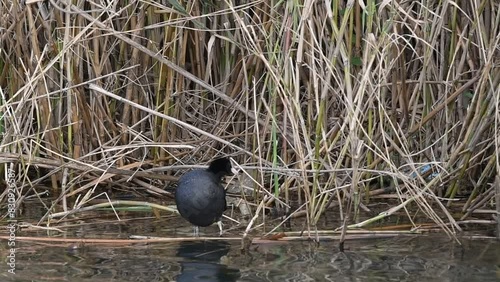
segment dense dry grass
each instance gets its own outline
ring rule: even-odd
[[[263,207],[279,206],[293,214],[305,214],[308,228],[314,229],[324,210],[334,210],[346,224],[357,223],[362,226],[403,209],[410,220],[421,213],[451,234],[461,229],[458,220],[475,219],[474,210],[494,210],[495,178],[499,173],[500,111],[500,9],[498,1],[308,1],[112,1],[106,2],[30,1],[24,6],[15,1],[0,0],[0,60],[1,130],[0,159],[3,171],[12,167],[16,172],[18,204],[27,196],[42,190],[40,183],[49,183],[58,199],[53,203],[69,210],[68,200],[78,207],[85,207],[88,199],[98,195],[103,184],[111,183],[118,189],[141,187],[155,195],[189,164],[204,164],[217,155],[230,155],[244,169],[246,178],[238,183],[253,190],[243,198],[254,203],[247,231],[263,220]],[[365,222],[369,204],[382,201],[391,203],[386,212]],[[6,200],[7,189],[0,198]],[[458,207],[461,213],[450,213]]]

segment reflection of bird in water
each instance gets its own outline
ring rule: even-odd
[[[181,273],[176,278],[177,281],[235,281],[240,277],[240,273],[238,269],[234,269],[220,263],[220,259],[228,253],[230,249],[230,244],[222,241],[206,241],[204,242],[182,242],[177,251],[177,257],[184,258],[180,263],[181,267]]]

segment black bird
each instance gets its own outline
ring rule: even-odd
[[[195,226],[195,236],[198,236],[198,227],[205,227],[217,222],[222,236],[222,225],[220,219],[226,208],[226,193],[221,183],[222,177],[228,175],[232,175],[238,172],[232,167],[229,159],[225,157],[212,161],[207,169],[198,169],[190,171],[181,176],[178,182],[175,197],[177,208],[181,216]]]

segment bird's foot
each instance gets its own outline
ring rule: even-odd
[[[219,236],[222,236],[223,232],[223,228],[222,227],[223,225],[221,221],[218,221],[217,224],[219,226],[220,232]]]

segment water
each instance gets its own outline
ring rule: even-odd
[[[27,228],[16,233],[15,274],[8,273],[7,257],[9,253],[8,240],[0,239],[0,281],[198,281],[414,281],[500,281],[500,242],[495,240],[474,240],[460,239],[461,245],[443,234],[421,235],[392,238],[346,241],[344,253],[339,251],[337,241],[323,241],[318,244],[309,241],[297,242],[275,242],[250,245],[249,249],[241,250],[241,241],[200,241],[125,245],[116,244],[116,239],[126,239],[131,235],[141,235],[173,238],[182,237],[192,238],[192,227],[178,216],[170,215],[157,219],[151,216],[151,212],[119,212],[122,221],[118,222],[111,212],[98,211],[79,214],[75,217],[69,217],[54,225],[62,229],[64,233]],[[52,239],[44,242],[22,240],[21,236],[30,236],[40,238],[92,238],[109,239],[113,241],[105,245],[97,245],[89,242],[82,244],[56,242]],[[19,221],[36,223],[43,213],[33,213],[33,205],[19,217]],[[217,236],[218,228],[214,225],[200,230],[202,235]],[[230,230],[226,237],[240,237],[242,228]],[[323,231],[340,224],[324,221]],[[3,222],[0,231],[0,236],[9,235]],[[300,230],[302,223],[296,222],[292,229]],[[232,228],[231,223],[226,222],[226,228]]]
[[[349,241],[344,252],[339,252],[336,242],[323,242],[318,244],[310,242],[265,244],[252,245],[245,253],[241,251],[239,242],[214,241],[171,243],[125,246],[98,246],[90,244],[81,246],[44,243],[18,242],[16,257],[16,274],[7,273],[8,268],[4,262],[0,267],[0,281],[483,281],[500,281],[500,244],[496,241],[474,241],[462,240],[462,246],[440,236],[420,236],[402,238]],[[2,258],[6,256],[6,241],[2,241]]]

